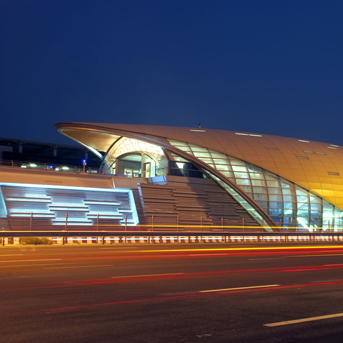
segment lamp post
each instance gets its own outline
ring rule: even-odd
[[[85,168],[87,164],[87,160],[85,159],[82,160],[83,169],[83,173],[85,173]]]

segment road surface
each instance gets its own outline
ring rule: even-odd
[[[303,245],[203,244],[133,245],[92,246],[16,246],[0,247],[0,342],[83,342],[298,342],[343,342],[343,246],[331,245]]]

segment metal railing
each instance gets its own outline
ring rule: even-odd
[[[324,242],[343,246],[343,233],[297,233],[284,233],[276,232],[272,233],[266,232],[248,232],[244,233],[240,232],[224,232],[220,233],[206,232],[184,232],[182,233],[173,231],[167,232],[162,232],[158,231],[154,232],[140,231],[133,232],[117,231],[54,231],[4,231],[0,232],[0,242],[2,245],[15,244],[20,244],[20,239],[24,237],[47,237],[52,239],[53,243],[99,243],[103,244],[108,243],[202,243],[293,243],[320,243]]]
[[[180,216],[175,216],[161,217],[164,222],[158,222],[158,215],[153,215],[146,217],[147,223],[143,224],[131,225],[126,214],[122,219],[111,221],[101,219],[101,215],[97,215],[90,223],[86,217],[84,223],[75,221],[75,213],[66,213],[62,220],[57,224],[52,224],[51,221],[53,214],[32,212],[19,212],[14,216],[9,215],[8,220],[9,226],[3,225],[4,229],[10,231],[45,231],[49,230],[56,231],[61,230],[65,231],[69,230],[76,231],[129,231],[133,232],[138,231],[150,231],[197,232],[233,232],[248,233],[267,232],[262,226],[256,225],[247,225],[245,220],[231,220],[223,218],[216,218],[214,224],[208,224],[209,218],[202,217],[196,218],[183,218]],[[271,227],[273,232],[286,233],[336,233],[343,232],[343,229],[331,227],[312,227],[308,228],[300,227],[277,227]],[[20,217],[16,216],[20,213]]]
[[[57,164],[51,163],[51,164],[36,162],[19,161],[9,160],[0,160],[0,167],[7,167],[27,169],[53,171],[81,173],[82,172],[86,172],[92,174],[98,174],[99,170],[96,168],[86,167],[85,170],[83,166],[76,166]]]

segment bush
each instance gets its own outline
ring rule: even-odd
[[[52,242],[51,240],[47,238],[31,237],[25,237],[21,239],[20,244],[25,245],[29,245],[27,244],[34,245],[39,245],[43,244],[48,245],[52,244]]]

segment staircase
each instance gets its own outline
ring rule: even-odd
[[[193,225],[200,226],[205,225],[222,226],[240,226],[244,223],[245,226],[260,226],[246,211],[237,201],[211,179],[191,178],[172,176],[167,176],[167,185],[162,185],[154,182],[154,178],[151,178],[147,184],[142,184],[138,186],[140,196],[144,213],[147,220],[147,224],[156,226],[161,225],[167,225],[183,227],[189,225]]]

